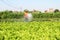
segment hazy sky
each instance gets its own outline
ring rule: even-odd
[[[60,9],[60,0],[0,0],[0,10],[22,10],[26,9],[33,10],[34,9],[43,11],[44,10],[51,8],[56,9]]]

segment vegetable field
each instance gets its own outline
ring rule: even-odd
[[[0,40],[60,40],[60,22],[0,22]]]

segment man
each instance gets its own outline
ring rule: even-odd
[[[25,10],[24,13],[24,18],[26,22],[31,21],[32,21],[32,14],[27,12],[29,11],[27,10]]]

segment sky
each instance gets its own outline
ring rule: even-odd
[[[0,0],[0,11],[5,10],[16,10],[20,11],[25,9],[32,10],[34,9],[42,11],[46,10],[50,8],[56,9],[60,9],[60,0]]]

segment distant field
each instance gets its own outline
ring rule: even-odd
[[[60,40],[60,22],[50,22],[46,21],[48,22],[0,22],[0,40]]]

